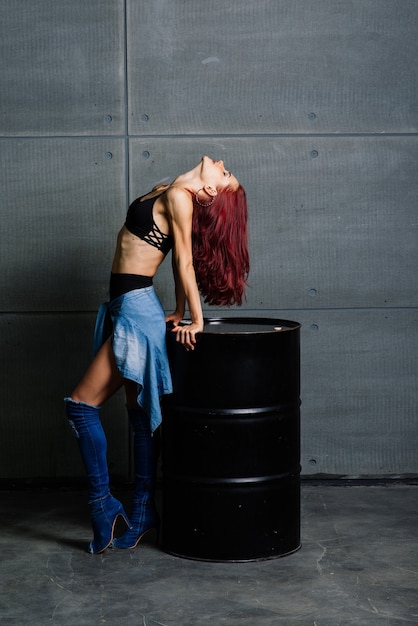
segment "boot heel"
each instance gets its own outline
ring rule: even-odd
[[[112,543],[112,547],[123,549],[133,549],[137,547],[140,542],[144,539],[144,537],[153,531],[155,531],[156,535],[155,541],[155,545],[158,545],[159,541],[160,526],[154,526],[139,532],[134,528],[127,531],[119,538],[114,539]]]
[[[91,511],[91,518],[94,536],[93,540],[89,545],[89,552],[92,554],[98,554],[103,552],[112,544],[115,525],[119,516],[123,518],[130,531],[132,527],[121,503],[109,494],[103,498],[100,498],[90,503]]]
[[[160,520],[153,502],[150,503],[142,503],[134,506],[132,514],[132,527],[125,532],[122,536],[113,540],[112,546],[121,549],[134,549],[149,532],[156,531],[156,545],[158,545],[160,526]]]

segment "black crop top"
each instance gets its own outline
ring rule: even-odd
[[[138,198],[132,202],[128,209],[125,226],[130,232],[149,244],[155,247],[165,255],[170,251],[173,245],[173,237],[161,231],[155,222],[153,216],[153,207],[156,199],[161,196],[157,196],[142,201]]]

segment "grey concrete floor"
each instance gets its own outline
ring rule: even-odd
[[[372,626],[418,624],[418,485],[374,485],[347,486],[307,482],[302,487],[302,549],[292,555],[272,560],[243,563],[209,563],[179,558],[166,554],[149,541],[130,551],[109,550],[102,555],[89,555],[85,547],[91,537],[84,492],[59,489],[5,490],[1,491],[0,578],[0,625],[56,624],[68,626],[122,625],[155,626],[289,626],[296,624],[307,626]],[[129,491],[115,492],[124,501],[129,501]]]

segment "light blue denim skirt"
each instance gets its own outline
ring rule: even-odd
[[[118,369],[123,378],[136,382],[138,386],[138,403],[150,417],[151,428],[153,432],[161,423],[162,419],[160,400],[162,395],[172,393],[172,384],[166,346],[166,326],[164,310],[153,286],[128,292],[101,306],[97,316],[94,341],[94,349],[96,353],[105,339],[103,331],[106,315],[110,315],[113,328],[111,336],[111,341]]]

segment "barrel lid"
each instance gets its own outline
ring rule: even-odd
[[[300,324],[293,321],[273,318],[241,317],[222,318],[204,318],[205,325],[204,329],[205,333],[236,334],[246,334],[273,333],[289,331],[300,328]]]

